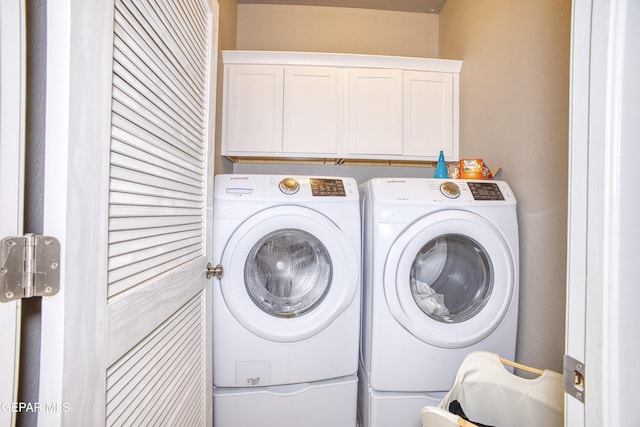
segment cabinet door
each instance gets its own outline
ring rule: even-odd
[[[349,69],[348,73],[347,142],[347,154],[356,157],[360,155],[402,155],[402,70],[396,69],[364,69]]]
[[[436,160],[440,150],[443,150],[447,158],[454,156],[454,116],[453,93],[453,76],[449,73],[414,71],[404,71],[403,76],[403,155],[408,156],[427,157]]]
[[[230,65],[226,67],[225,98],[226,102],[224,106],[223,155],[263,155],[267,153],[278,153],[282,151],[283,74],[283,66],[273,65],[243,65]]]
[[[283,129],[283,153],[304,153],[316,156],[327,155],[336,156],[338,152],[338,122],[340,113],[339,98],[338,69],[330,67],[296,66],[286,66],[284,72],[284,106]]]

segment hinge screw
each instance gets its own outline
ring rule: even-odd
[[[51,293],[52,292],[52,288],[49,286],[48,285],[45,289],[46,294],[47,293]]]
[[[0,274],[5,274],[7,273],[7,269],[4,267],[2,268],[0,268]]]
[[[12,299],[14,295],[13,292],[9,291],[5,293],[6,298],[10,300],[11,299]]]
[[[57,269],[58,265],[58,263],[54,262],[52,263],[51,264],[51,269]]]

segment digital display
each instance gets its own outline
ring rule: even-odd
[[[498,183],[488,182],[469,182],[468,185],[475,200],[479,200],[500,201],[505,200],[503,195],[499,188]]]
[[[314,196],[339,196],[346,197],[343,180],[339,179],[326,179],[312,178],[310,179],[312,194]]]

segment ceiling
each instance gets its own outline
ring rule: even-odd
[[[346,7],[412,12],[431,13],[438,14],[446,0],[236,0],[240,4],[275,4],[298,5],[321,6]]]

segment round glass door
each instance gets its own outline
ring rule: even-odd
[[[510,307],[517,288],[517,267],[514,256],[502,232],[486,219],[474,213],[455,210],[445,210],[427,215],[413,223],[402,232],[390,247],[385,264],[383,279],[385,296],[391,314],[409,332],[426,343],[443,348],[459,348],[472,345],[485,338],[500,325]]]
[[[461,234],[447,234],[435,238],[426,243],[418,252],[411,266],[410,275],[410,289],[414,300],[422,312],[434,320],[447,323],[455,323],[465,321],[473,317],[485,306],[493,288],[493,266],[484,248],[475,240]]]
[[[297,229],[284,229],[270,233],[259,240],[248,254],[244,269],[245,285],[251,298],[260,309],[275,317],[293,317],[303,315],[318,306],[328,293],[332,279],[332,267],[330,255],[325,247],[316,237],[305,231]]]
[[[295,342],[314,336],[329,327],[333,321],[358,299],[360,269],[353,266],[359,266],[360,254],[355,244],[360,240],[352,240],[330,219],[314,210],[298,206],[277,206],[257,212],[238,226],[226,244],[222,254],[221,263],[225,268],[225,272],[219,283],[225,305],[237,321],[249,332],[270,341],[279,342]]]

